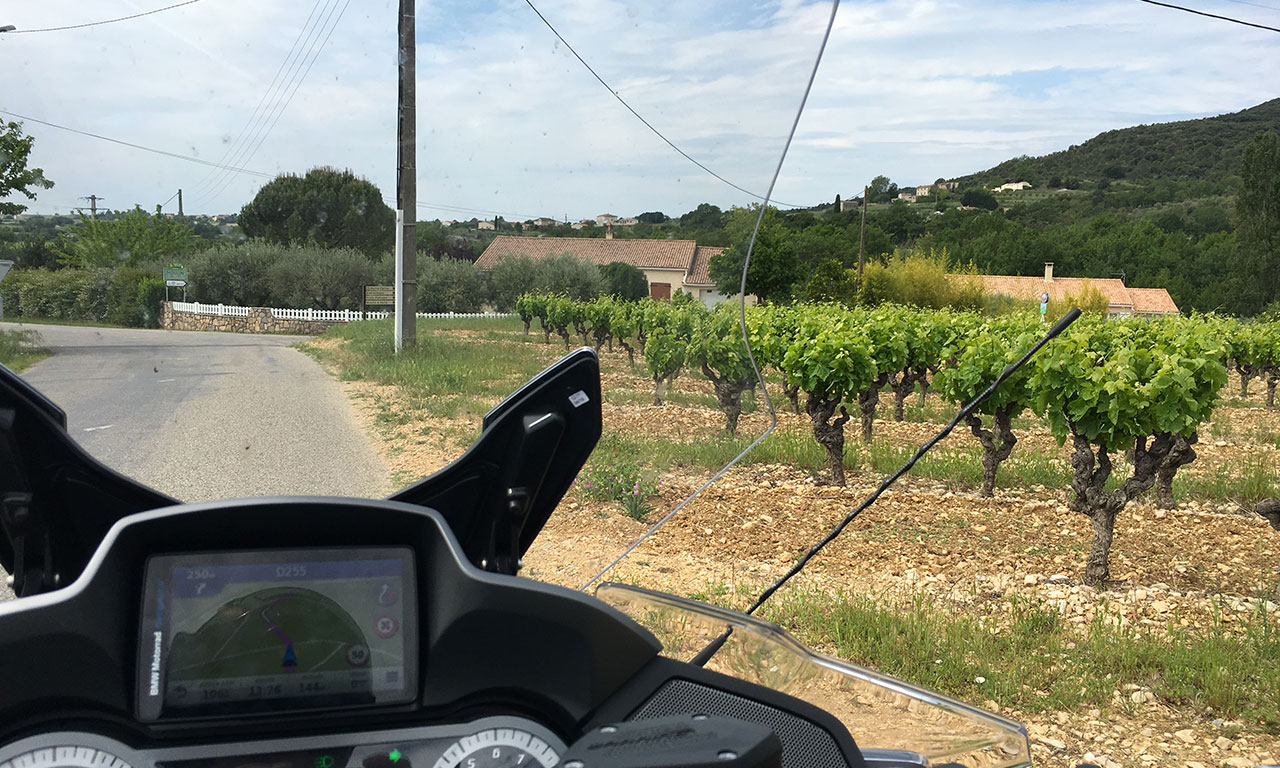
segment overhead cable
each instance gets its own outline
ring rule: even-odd
[[[731,187],[750,196],[763,201],[766,197],[751,191],[725,178],[690,155],[669,139],[623,99],[619,93],[602,78],[533,4],[530,0],[524,1],[548,28],[611,95],[652,132],[679,154],[710,175]],[[774,200],[776,204],[794,208],[805,208],[810,207]]]
[[[120,22],[155,14],[199,2],[201,0],[185,0],[185,1],[153,10],[122,17],[73,25],[46,28],[28,29],[17,29],[8,31],[4,34],[15,34],[64,31],[98,26]]]
[[[268,86],[248,119],[233,142],[229,145],[218,162],[225,163],[233,160],[233,154],[244,148],[242,143],[250,131],[258,127],[259,118],[265,125],[265,115],[274,109],[275,104],[283,94],[283,83],[281,75],[299,47],[299,43],[308,35],[308,30],[317,11],[325,0],[315,0],[311,13],[300,29],[288,53],[281,62]],[[212,179],[219,176],[218,172],[210,171],[192,187],[192,198],[198,198],[213,185]],[[264,104],[270,104],[266,111],[262,109]],[[278,83],[282,87],[276,92]]]
[[[1206,12],[1194,9],[1157,1],[1159,0],[1138,0],[1140,2],[1182,11],[1207,17],[1226,21],[1256,28],[1280,33],[1280,28],[1250,22],[1230,17]]]
[[[335,30],[351,1],[346,0],[337,15],[318,47],[313,47],[314,53],[306,67],[301,73],[285,101],[278,108],[271,123],[260,136],[251,150],[236,162],[246,163],[250,162],[281,118]],[[207,197],[214,197],[222,192],[230,182],[232,177],[228,176],[226,182],[216,189],[208,193]],[[333,16],[331,8],[328,16],[322,24],[321,28],[329,24],[329,19]]]
[[[224,169],[265,178],[275,178],[274,174],[221,164],[182,154],[154,148],[74,128],[0,109],[0,114],[10,115],[19,119],[36,123],[128,147],[212,167]]]

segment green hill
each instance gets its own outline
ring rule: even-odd
[[[957,179],[962,185],[977,184],[991,186],[1014,181],[1028,181],[1038,187],[1049,185],[1051,180],[1070,186],[1072,182],[1092,182],[1120,179],[1138,183],[1163,180],[1193,180],[1217,181],[1238,174],[1243,147],[1255,134],[1268,129],[1280,132],[1280,101],[1280,97],[1239,112],[1201,119],[1138,126],[1104,132],[1082,144],[1040,157],[1023,156],[1006,161],[990,169]]]

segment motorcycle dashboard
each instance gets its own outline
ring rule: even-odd
[[[139,720],[381,705],[412,701],[417,693],[416,577],[412,550],[404,546],[226,551],[153,555],[146,562],[138,647],[136,712]]]

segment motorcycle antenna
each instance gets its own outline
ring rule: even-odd
[[[814,545],[783,575],[762,592],[744,613],[752,614],[793,577],[799,574],[818,553],[839,536],[848,525],[870,506],[923,456],[950,433],[956,425],[966,418],[1009,377],[1027,362],[1044,346],[1081,316],[1080,308],[1072,308],[1034,345],[1019,359],[1004,369],[988,387],[969,403],[963,407],[947,425],[931,439],[921,445],[909,460],[881,483],[863,502],[853,509],[818,542]],[[703,667],[725,643],[732,633],[731,627],[705,647],[690,663]]]
[[[735,466],[776,428],[778,421],[776,410],[753,354],[746,322],[745,303],[747,274],[758,233],[811,90],[834,24],[840,0],[832,0],[831,12],[809,77],[780,157],[763,200],[750,238],[741,273],[739,296],[739,317],[748,360],[764,397],[770,417],[770,425],[735,457],[639,537],[618,556],[582,586],[579,590],[584,591],[598,581],[727,472]]]

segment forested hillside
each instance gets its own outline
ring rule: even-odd
[[[1124,179],[1131,181],[1186,180],[1198,179],[1216,182],[1238,174],[1244,147],[1257,133],[1267,130],[1280,131],[1280,99],[1273,99],[1243,111],[1201,119],[1138,126],[1104,132],[1082,144],[1040,157],[1017,157],[991,168],[959,179],[962,187],[972,184],[991,186],[1011,181],[1026,180],[1039,187],[1073,186],[1080,183]]]

